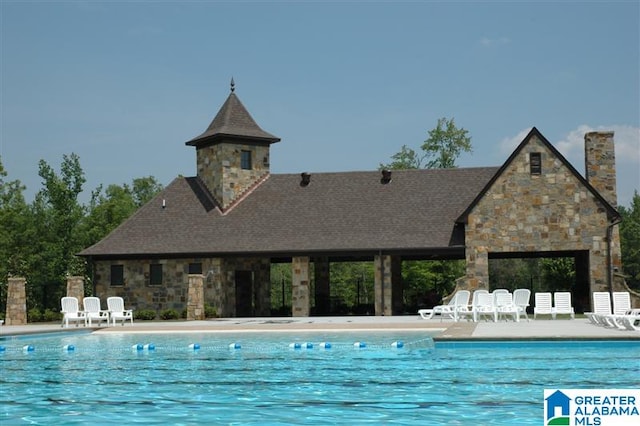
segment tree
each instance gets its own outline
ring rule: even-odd
[[[403,144],[400,151],[391,157],[393,161],[387,164],[381,164],[380,169],[386,169],[455,168],[457,159],[462,152],[472,152],[471,138],[468,134],[468,131],[463,128],[458,128],[455,124],[454,118],[449,119],[445,118],[439,118],[436,127],[428,132],[428,137],[420,147],[422,154]]]
[[[85,181],[84,174],[77,155],[72,153],[70,156],[64,155],[59,175],[43,159],[39,163],[39,175],[43,180],[43,188],[37,193],[31,208],[32,225],[26,237],[30,243],[31,252],[28,261],[27,290],[32,306],[40,305],[44,308],[57,308],[64,291],[67,275],[85,275],[85,261],[74,255],[83,248],[83,240],[78,229],[86,210],[77,200]]]
[[[626,208],[623,206],[619,206],[619,211],[623,219],[619,226],[622,256],[623,271],[626,276],[626,280],[631,289],[640,290],[640,195],[635,190],[630,207]]]

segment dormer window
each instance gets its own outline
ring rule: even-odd
[[[533,152],[529,154],[530,166],[530,171],[531,175],[541,175],[541,153],[537,152]]]
[[[246,170],[252,170],[251,151],[242,150],[241,153],[241,162],[240,160],[241,165],[241,169]]]

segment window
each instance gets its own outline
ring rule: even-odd
[[[189,263],[188,272],[190,274],[202,274],[202,263]]]
[[[248,151],[242,150],[241,153],[241,169],[248,170],[252,170],[251,151]]]
[[[533,175],[540,175],[541,173],[541,153],[537,152],[533,152],[529,154],[530,156],[530,173]]]
[[[123,265],[111,265],[110,282],[111,286],[123,286],[124,284],[124,270]]]
[[[162,279],[163,275],[162,264],[151,264],[150,267],[150,279],[149,284],[152,285],[162,285]]]

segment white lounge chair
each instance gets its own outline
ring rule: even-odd
[[[508,292],[499,292],[494,295],[495,302],[497,314],[499,319],[503,317],[511,316],[515,322],[519,322],[519,310],[517,306],[513,303],[513,295]]]
[[[553,319],[556,319],[556,314],[566,314],[570,315],[571,320],[575,318],[575,314],[574,309],[572,305],[570,292],[554,292],[554,305],[553,309],[552,314]]]
[[[125,310],[124,307],[124,302],[122,297],[117,297],[108,297],[107,302],[109,317],[109,321],[115,326],[117,321],[121,321],[123,326],[127,319],[133,324],[133,312],[131,309]]]
[[[99,297],[85,297],[83,300],[83,304],[85,315],[85,325],[92,326],[95,321],[99,325],[103,320],[107,326],[109,322],[109,315],[108,311],[101,309],[101,305]]]
[[[472,311],[473,321],[475,322],[479,321],[481,317],[490,317],[495,323],[497,320],[497,311],[493,302],[493,295],[486,290],[477,290],[474,292],[471,310]]]
[[[616,316],[615,319],[622,329],[636,331],[640,331],[640,309],[631,309],[623,315]]]
[[[613,292],[612,295],[613,306],[613,310],[612,314],[617,315],[622,315],[631,309],[631,301],[629,292]]]
[[[593,300],[593,312],[585,312],[585,314],[592,323],[596,325],[609,326],[609,324],[606,320],[605,317],[612,314],[611,307],[611,296],[609,292],[593,292],[592,296]]]
[[[466,290],[460,290],[454,294],[446,305],[438,305],[430,309],[422,309],[418,311],[421,317],[425,319],[432,319],[436,315],[440,315],[441,320],[446,317],[457,319],[456,311],[457,313],[459,310],[458,305],[464,302],[465,306],[467,305],[470,296],[470,292]]]
[[[527,321],[529,321],[527,310],[529,306],[531,290],[527,289],[516,289],[513,293],[513,301],[514,305],[518,308],[518,315],[520,316],[524,315]]]
[[[63,315],[61,327],[69,327],[69,322],[76,322],[76,328],[80,322],[85,323],[85,317],[84,312],[79,309],[79,305],[77,297],[71,297],[67,296],[61,298],[61,312]]]
[[[536,292],[534,296],[535,303],[534,310],[534,321],[537,317],[537,315],[551,315],[555,320],[555,316],[553,315],[552,300],[552,294],[549,292]]]

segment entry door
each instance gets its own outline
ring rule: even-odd
[[[253,308],[253,275],[252,271],[235,271],[235,287],[236,309],[236,317],[248,317],[254,315]]]

